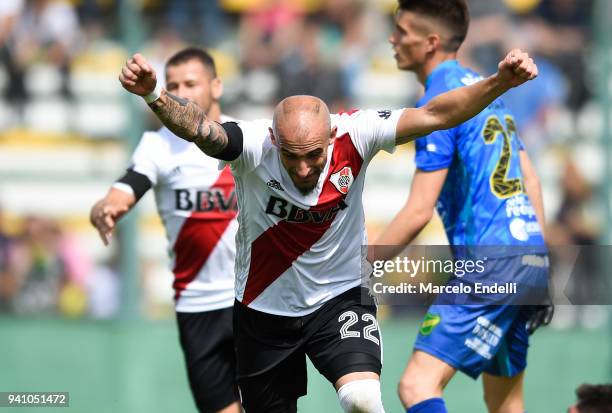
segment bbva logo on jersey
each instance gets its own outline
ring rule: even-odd
[[[340,170],[334,173],[330,176],[330,180],[339,192],[343,194],[347,194],[354,180],[354,178],[351,167],[345,167]]]
[[[175,189],[175,209],[178,211],[216,212],[237,211],[237,200],[235,191],[233,189],[227,197],[221,188],[214,187],[207,190]]]
[[[290,223],[312,223],[321,224],[321,223],[334,220],[338,212],[348,207],[342,198],[338,204],[326,210],[307,210],[300,208],[296,205],[290,204],[287,200],[273,196],[271,196],[265,210],[266,214],[272,215],[285,220]]]

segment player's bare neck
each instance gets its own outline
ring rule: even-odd
[[[211,120],[212,121],[220,123],[221,121],[221,109],[219,103],[215,102],[212,102],[206,114],[207,118]]]
[[[420,70],[416,72],[419,82],[423,85],[425,85],[427,79],[432,72],[441,64],[446,61],[453,60],[457,59],[457,52],[446,52],[438,51],[430,57],[425,63]]]

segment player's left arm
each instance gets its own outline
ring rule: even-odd
[[[523,183],[524,189],[535,211],[538,223],[542,231],[542,236],[546,242],[544,226],[545,222],[541,184],[534,167],[526,151],[522,148],[519,152],[520,160],[520,166],[523,178]],[[531,336],[539,327],[548,325],[552,320],[554,313],[554,304],[548,297],[544,302],[539,305],[534,306],[534,310],[526,325],[526,329]]]
[[[528,54],[518,49],[513,49],[499,64],[497,73],[472,85],[451,90],[432,99],[425,106],[415,109],[404,109],[396,128],[396,145],[403,144],[437,130],[443,130],[452,128],[468,120],[478,114],[506,91],[536,77],[538,73],[537,67]]]
[[[542,231],[542,235],[544,238],[545,220],[541,184],[534,167],[526,151],[524,150],[519,150],[520,162],[520,166],[523,178],[524,189],[535,211],[538,223]]]
[[[401,252],[420,232],[432,218],[436,203],[448,173],[447,167],[433,171],[424,171],[420,169],[416,170],[407,202],[384,231],[368,248],[368,259],[371,263],[376,260],[388,260],[393,258]]]

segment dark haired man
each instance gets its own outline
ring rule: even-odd
[[[498,99],[475,117],[452,129],[434,132],[416,142],[416,171],[408,201],[389,226],[374,244],[389,247],[373,249],[371,259],[389,259],[411,242],[432,217],[434,208],[438,209],[457,259],[488,255],[487,269],[481,278],[490,283],[524,277],[546,286],[548,275],[548,262],[542,231],[544,216],[539,182],[532,165],[518,137],[515,122],[502,100]],[[520,413],[524,411],[522,387],[530,329],[525,325],[536,320],[536,307],[511,305],[453,305],[436,301],[429,309],[415,344],[414,351],[398,386],[400,398],[408,413],[425,412],[447,412],[441,393],[458,369],[476,379],[482,372],[486,404],[491,413]],[[425,88],[425,95],[416,106],[421,107],[441,93],[479,81],[483,77],[457,63],[456,54],[467,34],[470,16],[464,0],[400,0],[395,19],[395,29],[390,38],[398,68],[414,72]],[[466,282],[454,277],[449,283]],[[496,251],[481,246],[497,246]]]
[[[154,188],[157,208],[165,227],[170,246],[169,251],[174,275],[175,305],[180,342],[183,350],[192,394],[200,412],[237,413],[241,411],[236,380],[232,327],[232,307],[234,299],[234,272],[237,201],[235,196],[234,181],[229,168],[219,169],[215,159],[202,156],[198,149],[164,127],[155,132],[145,132],[132,157],[132,164],[123,177],[113,184],[107,195],[92,207],[90,218],[106,246],[118,220],[133,207],[149,188]],[[221,122],[231,120],[221,113],[219,102],[222,92],[222,82],[217,76],[214,60],[208,53],[198,48],[187,48],[178,52],[167,60],[165,72],[167,90],[195,104],[213,121]]]
[[[345,412],[383,413],[379,377],[382,366],[381,344],[374,304],[361,294],[362,245],[366,240],[362,200],[365,171],[371,159],[381,150],[392,152],[396,146],[438,129],[449,128],[475,115],[505,91],[535,77],[538,69],[526,53],[514,50],[500,63],[498,73],[476,84],[449,92],[434,99],[423,108],[394,110],[359,110],[331,116],[325,102],[313,96],[291,96],[280,102],[275,111],[273,120],[219,124],[208,119],[201,108],[162,89],[157,83],[155,72],[143,56],[136,54],[123,67],[119,79],[125,89],[144,98],[159,119],[179,136],[194,144],[206,154],[230,165],[236,181],[240,212],[238,219],[234,324],[238,374],[243,404],[248,413],[296,412],[298,398],[306,393],[306,355],[336,389],[341,406]]]
[[[575,391],[578,399],[577,403],[568,409],[568,413],[612,413],[612,384],[595,385],[589,384],[583,384]]]

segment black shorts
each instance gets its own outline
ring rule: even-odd
[[[268,314],[251,309],[236,301],[234,308],[234,326],[238,363],[238,379],[242,395],[243,406],[247,413],[266,412],[295,412],[297,408],[297,399],[307,393],[306,354],[322,375],[333,384],[341,377],[351,372],[372,372],[381,374],[381,340],[376,315],[376,307],[367,291],[356,287],[329,301],[312,314],[299,317],[287,317]],[[362,305],[362,293],[367,302]]]
[[[218,310],[194,313],[177,312],[177,321],[181,346],[184,354],[191,391],[199,412],[215,412],[240,399],[236,379],[236,363],[233,343],[232,320],[232,307]]]

